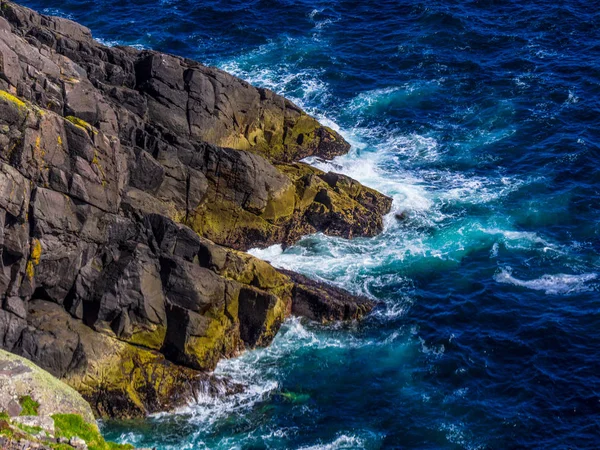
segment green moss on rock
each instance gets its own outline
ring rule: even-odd
[[[245,210],[232,202],[225,200],[205,202],[189,216],[186,224],[200,235],[218,243],[240,249],[247,248],[252,242],[269,241],[278,238],[282,230],[260,217]]]
[[[130,338],[124,339],[127,342],[150,349],[158,350],[161,348],[165,338],[166,332],[166,327],[159,325],[151,325],[150,327],[134,331]]]
[[[109,442],[106,442],[100,433],[97,426],[89,423],[85,422],[81,416],[74,414],[57,414],[52,416],[54,420],[55,428],[57,437],[63,437],[69,439],[74,437],[78,437],[85,441],[89,450],[129,450],[135,448],[131,445],[127,444],[123,445]]]
[[[40,404],[34,400],[28,395],[19,397],[19,403],[22,409],[20,416],[38,416],[38,411]]]
[[[36,435],[44,430],[41,427],[37,426],[31,426],[20,423],[14,423],[14,425],[22,431],[28,434],[32,435]]]

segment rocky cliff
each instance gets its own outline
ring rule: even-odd
[[[373,303],[291,273],[282,272],[242,251],[251,247],[293,243],[304,234],[319,232],[349,238],[374,235],[382,230],[382,217],[389,211],[392,200],[343,175],[323,172],[298,161],[307,156],[330,158],[347,152],[350,146],[335,131],[323,126],[291,102],[265,89],[256,88],[226,73],[184,58],[123,47],[106,47],[93,40],[89,30],[66,19],[44,16],[10,2],[0,1],[0,346],[31,360],[80,391],[99,415],[129,417],[171,408],[188,400],[204,382],[227,393],[241,388],[208,375],[220,358],[232,356],[245,349],[269,344],[284,319],[293,312],[318,320],[357,319],[372,309]]]

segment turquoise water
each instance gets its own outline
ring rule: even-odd
[[[407,2],[296,1],[266,0],[223,2],[101,0],[92,2],[30,0],[27,6],[72,18],[89,26],[100,41],[146,47],[194,58],[286,95],[351,141],[352,152],[331,162],[310,161],[322,169],[345,173],[395,198],[392,213],[387,217],[385,231],[376,238],[347,241],[321,235],[309,236],[284,252],[279,246],[251,251],[277,266],[292,269],[384,302],[362,323],[326,327],[290,318],[271,346],[221,363],[216,370],[248,385],[247,392],[225,400],[206,395],[183,410],[134,423],[108,423],[103,428],[109,438],[162,449],[343,449],[468,449],[559,448],[588,449],[600,448],[600,260],[600,173],[597,168],[600,138],[600,8],[596,2],[433,1]],[[397,221],[395,213],[406,213],[407,220]]]

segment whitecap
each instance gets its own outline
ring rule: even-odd
[[[316,15],[323,11],[318,9],[313,9],[309,14],[309,18],[312,19],[314,19]]]
[[[438,346],[428,346],[425,341],[422,337],[418,337],[419,340],[421,345],[421,351],[422,353],[427,355],[431,355],[437,358],[441,357],[444,353],[445,351],[445,347],[442,343]]]
[[[328,450],[347,449],[351,449],[364,448],[365,444],[364,440],[354,435],[348,434],[350,435],[342,434],[337,438],[333,441],[329,443],[321,443],[313,445],[299,447],[298,450]]]
[[[101,38],[95,38],[96,41],[101,44],[107,47],[112,47],[120,45],[120,44],[118,41],[114,40],[109,40]]]
[[[143,50],[147,49],[147,47],[141,44],[123,44],[122,42],[115,40],[109,40],[101,38],[93,38],[99,43],[107,47],[123,46],[124,45],[134,48],[138,50]]]
[[[593,290],[594,287],[588,283],[597,278],[597,273],[586,273],[577,275],[569,274],[546,274],[539,278],[530,280],[525,280],[519,279],[512,275],[512,267],[506,267],[501,269],[495,274],[494,278],[498,283],[511,284],[517,286],[539,291],[543,291],[549,295],[564,295]]]
[[[573,91],[569,90],[568,93],[568,97],[566,101],[565,100],[565,104],[574,104],[579,102],[579,97],[577,97]]]
[[[439,88],[439,80],[434,80],[429,82],[417,82],[400,86],[391,86],[362,92],[355,96],[348,104],[348,111],[355,114],[362,115],[369,115],[380,114],[391,109],[405,107],[411,103],[423,97],[427,97]]]
[[[71,20],[75,20],[75,16],[73,14],[67,13],[57,8],[53,8],[49,7],[51,8],[46,8],[42,9],[42,13],[46,15],[60,17],[65,18]]]
[[[470,441],[469,437],[471,433],[465,430],[465,425],[461,422],[459,423],[445,423],[440,426],[439,430],[445,433],[446,438],[451,444],[459,445],[463,448],[470,450],[476,450],[485,448],[484,445],[477,444]]]

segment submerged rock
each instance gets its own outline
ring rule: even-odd
[[[324,127],[286,99],[220,71],[183,58],[124,47],[106,47],[93,40],[89,30],[66,19],[44,16],[10,2],[2,2],[0,13],[0,339],[2,348],[26,357],[80,391],[98,416],[135,417],[183,405],[213,382],[219,391],[234,392],[240,387],[209,375],[219,360],[249,348],[268,345],[291,312],[321,321],[357,319],[374,307],[370,301],[274,267],[238,250],[278,243],[291,244],[307,233],[320,232],[342,237],[371,236],[381,231],[392,200],[344,175],[324,172],[297,161],[310,155],[328,158],[347,152],[349,146],[335,131]]]

